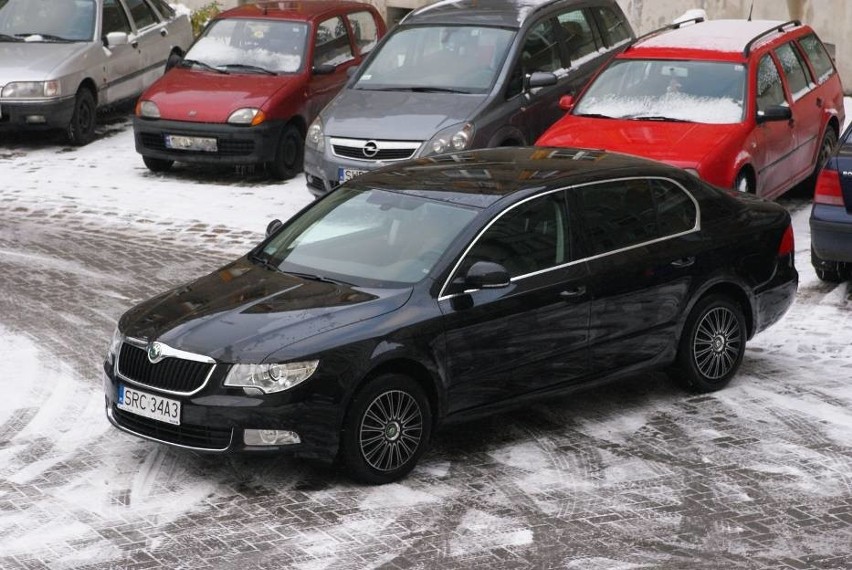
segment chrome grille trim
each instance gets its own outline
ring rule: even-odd
[[[331,137],[329,141],[331,145],[333,155],[337,157],[352,160],[357,160],[365,162],[393,162],[406,160],[414,156],[423,143],[419,141],[390,141],[367,139],[356,139]],[[372,157],[365,154],[364,150],[368,143],[375,149],[375,153]],[[386,159],[385,156],[392,156]]]
[[[217,367],[216,360],[210,357],[176,349],[175,349],[160,342],[162,358],[173,358],[203,363],[212,364],[209,371],[204,379],[198,387],[191,391],[181,391],[171,390],[148,384],[124,375],[120,370],[121,350],[121,346],[115,355],[114,373],[116,377],[137,386],[163,393],[178,396],[190,396],[199,392],[205,388]],[[144,351],[147,347],[149,343],[141,339],[129,337],[125,337],[122,344],[126,343]]]

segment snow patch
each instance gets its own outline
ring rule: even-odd
[[[467,511],[450,540],[450,556],[461,556],[501,547],[524,546],[532,543],[534,537],[532,529],[522,528],[518,521],[500,517],[475,509]]]

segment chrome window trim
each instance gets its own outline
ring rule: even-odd
[[[160,342],[162,358],[171,357],[198,362],[205,363],[213,365],[201,385],[193,391],[187,392],[168,390],[162,388],[149,385],[133,379],[129,378],[121,373],[119,364],[121,351],[120,346],[115,357],[114,372],[117,377],[132,384],[162,393],[179,396],[190,396],[199,392],[205,388],[217,367],[217,361],[210,357],[176,349],[162,343]],[[130,337],[124,337],[122,344],[125,342],[131,345],[144,350],[148,347],[148,342],[141,339]]]
[[[208,452],[225,452],[232,446],[234,439],[234,428],[231,428],[231,435],[227,446],[223,448],[211,448],[190,446],[164,440],[140,433],[121,425],[115,418],[112,404],[107,404],[106,409],[106,414],[111,424],[118,429],[124,432],[146,440],[152,441],[166,445],[190,450]]]
[[[460,257],[445,281],[441,289],[437,301],[442,301],[479,290],[466,290],[460,293],[445,295],[445,291],[471,249],[491,226],[504,215],[515,208],[533,200],[555,193],[591,186],[616,182],[622,182],[634,180],[661,180],[671,183],[687,195],[695,207],[695,221],[693,227],[688,230],[606,252],[571,261],[566,263],[510,278],[510,283],[537,276],[551,271],[555,271],[583,263],[672,239],[700,231],[701,227],[701,210],[698,202],[692,194],[681,184],[675,180],[662,176],[634,176],[602,180],[562,187],[531,196],[511,205],[501,212],[479,231]]]

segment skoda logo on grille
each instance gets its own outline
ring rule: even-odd
[[[364,156],[368,158],[372,158],[376,156],[379,150],[378,145],[375,141],[367,141],[362,149]]]
[[[162,349],[162,345],[158,342],[154,342],[149,344],[147,350],[147,355],[149,360],[152,364],[156,364],[158,362],[163,359]]]

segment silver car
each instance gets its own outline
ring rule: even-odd
[[[0,132],[15,129],[65,129],[71,144],[84,145],[93,140],[97,108],[136,97],[165,71],[167,61],[179,59],[193,40],[192,28],[187,14],[179,14],[164,0],[0,0]]]

